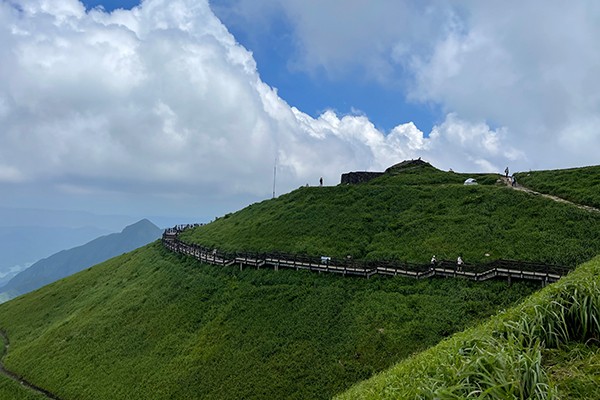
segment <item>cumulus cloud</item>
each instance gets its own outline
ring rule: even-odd
[[[510,128],[510,140],[530,154],[531,167],[555,167],[598,162],[594,149],[600,144],[598,135],[589,122],[597,120],[600,86],[600,55],[592,50],[600,37],[600,29],[595,21],[600,15],[600,6],[594,2],[568,3],[551,1],[521,3],[514,9],[508,9],[497,2],[488,3],[474,2],[469,6],[469,17],[462,29],[452,31],[442,40],[437,42],[431,54],[414,61],[415,82],[411,95],[416,99],[437,101],[466,118],[484,118]]]
[[[338,183],[340,174],[352,170],[379,170],[407,158],[425,157],[447,168],[500,170],[506,159],[522,159],[525,155],[504,142],[511,138],[506,128],[492,129],[480,118],[463,119],[453,112],[429,134],[424,134],[412,123],[400,125],[385,135],[364,115],[338,115],[330,110],[315,118],[287,104],[273,89],[261,81],[252,53],[241,46],[212,12],[206,0],[146,0],[133,10],[117,10],[109,14],[98,8],[87,12],[77,0],[24,0],[0,3],[0,182],[14,185],[23,182],[48,185],[67,196],[121,195],[142,194],[172,199],[178,196],[200,199],[207,195],[267,197],[271,191],[273,167],[278,164],[278,193],[308,183],[316,183],[321,175],[330,184]],[[423,90],[427,97],[439,97],[444,87],[432,86]],[[423,71],[433,68],[430,61],[422,59]],[[350,56],[341,50],[337,58],[343,62]],[[371,24],[381,12],[377,6]],[[395,43],[396,58],[403,56]],[[565,132],[566,141],[575,140]],[[416,84],[426,85],[425,77]],[[366,48],[364,40],[356,44]]]
[[[231,23],[251,37],[263,34],[274,24],[281,20],[290,25],[295,37],[290,41],[295,47],[289,67],[315,73],[325,72],[333,79],[358,69],[368,78],[387,84],[393,81],[399,65],[406,63],[415,55],[426,51],[433,46],[432,38],[444,33],[447,18],[454,12],[450,7],[428,0],[416,2],[391,0],[368,1],[364,0],[349,0],[342,2],[335,0],[322,0],[317,3],[301,0],[220,0],[214,2],[214,8]]]
[[[514,166],[522,169],[565,167],[597,163],[596,149],[600,143],[600,136],[595,129],[600,103],[600,55],[595,49],[600,38],[600,4],[590,0],[571,3],[555,0],[506,3],[501,1],[460,1],[442,2],[378,1],[354,0],[342,3],[332,0],[322,0],[317,8],[311,2],[291,0],[282,3],[271,0],[229,0],[221,8],[238,11],[237,17],[250,26],[256,15],[284,15],[293,35],[296,46],[294,66],[310,72],[326,71],[331,79],[343,79],[348,71],[362,71],[364,76],[388,87],[395,85],[404,91],[409,101],[437,104],[445,114],[453,114],[472,125],[484,122],[502,129],[504,140],[526,155]]]

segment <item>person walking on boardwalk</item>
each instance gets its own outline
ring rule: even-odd
[[[430,262],[430,270],[433,270],[436,265],[437,261],[436,257],[437,256],[433,255]]]
[[[461,256],[459,255],[457,259],[457,271],[462,271],[463,261]]]

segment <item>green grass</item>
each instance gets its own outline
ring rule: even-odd
[[[421,165],[421,166],[398,169],[393,169],[389,172],[369,182],[372,185],[429,185],[452,184],[463,184],[466,179],[471,178],[476,179],[479,185],[495,185],[501,177],[497,174],[466,173],[444,172],[430,165]]]
[[[541,399],[567,398],[572,399],[591,399],[600,398],[600,376],[598,342],[600,338],[600,257],[588,263],[557,283],[531,296],[522,304],[498,315],[482,325],[458,334],[434,347],[402,362],[385,372],[357,385],[338,397],[342,399],[410,399],[429,398],[446,399],[471,398],[504,399],[508,398]]]
[[[554,195],[579,204],[600,208],[600,166],[592,166],[588,167],[557,170],[537,171],[515,174],[519,183],[536,191],[543,193]]]
[[[558,397],[564,399],[600,399],[600,349],[597,342],[588,344],[576,343],[571,343],[563,346],[559,349],[549,349],[544,352],[544,363],[547,368],[548,374],[550,379],[557,388]]]
[[[233,267],[201,266],[192,259],[170,253],[156,243],[0,305],[0,324],[12,341],[5,365],[64,399],[249,399],[262,398],[309,399],[328,398],[346,390],[342,398],[598,398],[598,282],[600,259],[596,259],[521,304],[476,327],[457,334],[502,309],[512,306],[538,288],[534,284],[496,281],[479,283],[458,279],[349,278],[303,271],[239,270]],[[574,266],[600,253],[600,215],[496,185],[497,175],[455,174],[425,166],[394,171],[365,184],[317,188],[302,188],[278,198],[258,203],[182,235],[184,240],[229,251],[277,251],[370,259],[393,259],[427,263],[433,253],[440,259],[455,259],[460,253],[468,263],[503,258],[537,261]],[[475,177],[481,185],[465,187],[461,184],[468,177]],[[382,371],[379,375],[348,390],[352,385]]]
[[[1,335],[0,337],[0,361],[3,360],[3,359],[5,355],[6,349],[5,345],[6,346],[4,339]]]
[[[278,251],[342,257],[349,255],[356,259],[394,259],[426,264],[434,253],[440,259],[455,260],[460,253],[467,262],[482,262],[500,258],[536,261],[573,266],[590,259],[600,252],[600,215],[508,188],[491,185],[467,186],[460,184],[405,184],[406,176],[390,174],[366,184],[331,187],[301,188],[278,198],[254,204],[238,212],[226,215],[212,223],[184,233],[181,237],[186,241],[227,251]],[[457,174],[437,172],[418,179],[452,176]]]
[[[0,399],[21,400],[32,400],[45,399],[46,397],[39,394],[35,393],[16,382],[5,376],[0,373]],[[4,338],[0,335],[0,360],[2,360],[5,355],[5,345]]]
[[[327,398],[415,353],[521,299],[539,286],[525,283],[490,282],[483,284],[457,279],[416,281],[402,278],[348,278],[300,271],[240,270],[233,267],[202,266],[190,259],[167,252],[158,244],[153,244],[1,305],[0,326],[6,330],[11,340],[11,348],[5,363],[36,384],[54,392],[64,399],[238,399],[267,398],[306,399]]]
[[[13,400],[39,400],[46,399],[46,397],[40,394],[34,392],[22,386],[18,383],[8,378],[3,375],[0,375],[0,399]]]

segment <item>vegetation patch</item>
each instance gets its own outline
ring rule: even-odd
[[[590,206],[600,209],[600,166],[590,166],[590,167],[556,170],[534,171],[515,174],[519,183],[533,190],[543,193],[557,196],[578,204]]]
[[[266,398],[307,399],[327,398],[464,328],[525,297],[539,286],[521,282],[508,286],[506,282],[498,281],[483,284],[459,279],[439,279],[420,281],[398,278],[350,278],[290,270],[254,270],[200,265],[191,259],[170,253],[157,243],[112,260],[4,304],[0,305],[0,323],[11,339],[11,348],[5,363],[35,384],[53,392],[63,399],[91,399],[206,398],[239,399]]]
[[[15,400],[43,400],[47,398],[40,394],[34,392],[24,387],[18,383],[5,376],[0,374],[0,399]]]
[[[598,341],[600,337],[600,257],[581,267],[562,280],[533,295],[522,304],[498,315],[482,325],[458,334],[434,347],[402,362],[385,372],[356,386],[339,397],[340,399],[435,398],[442,399],[475,398],[503,399],[510,398],[533,399],[556,399],[562,394],[568,398],[591,399],[600,397],[598,359]]]
[[[574,267],[600,253],[600,213],[592,213],[572,206],[504,187],[492,185],[465,186],[461,184],[406,184],[407,175],[382,176],[366,184],[302,188],[278,198],[257,203],[207,225],[185,232],[180,236],[183,241],[227,251],[281,252],[339,257],[351,256],[355,259],[390,259],[427,264],[434,253],[439,259],[456,260],[459,255],[467,262],[479,263],[496,259],[510,259],[549,263]],[[438,171],[423,176],[416,174],[414,179],[418,181],[437,178],[450,179],[456,174]]]
[[[18,383],[1,373],[0,374],[0,399],[23,400],[35,400],[46,399],[46,397],[40,394],[34,392]],[[0,334],[0,363],[5,355],[6,345],[4,339]]]

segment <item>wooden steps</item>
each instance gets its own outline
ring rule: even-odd
[[[488,264],[476,265],[464,264],[459,272],[454,263],[447,261],[441,261],[434,266],[403,263],[381,262],[359,262],[352,260],[338,260],[327,257],[318,257],[278,254],[264,254],[248,253],[226,254],[219,252],[215,249],[210,250],[197,245],[187,244],[178,239],[178,230],[167,230],[163,235],[162,242],[165,247],[172,251],[196,258],[200,262],[214,265],[227,266],[252,267],[256,268],[267,267],[275,269],[284,268],[299,270],[306,270],[344,275],[357,276],[368,278],[375,275],[388,276],[402,276],[417,279],[425,279],[434,277],[453,278],[461,278],[476,281],[482,281],[498,278],[540,281],[545,284],[557,281],[569,272],[569,268],[554,265],[508,260],[498,260]]]

